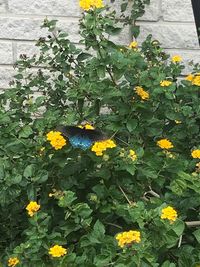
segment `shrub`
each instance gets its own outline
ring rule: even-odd
[[[132,267],[137,266],[187,267],[197,266],[200,259],[200,230],[189,226],[199,225],[200,189],[200,133],[199,129],[200,123],[199,92],[200,84],[200,65],[195,65],[193,73],[180,79],[184,67],[179,56],[171,59],[163,50],[159,42],[149,35],[139,48],[136,40],[130,46],[119,45],[108,39],[108,35],[118,34],[122,26],[115,14],[104,7],[94,6],[97,1],[85,12],[80,22],[81,43],[85,48],[77,48],[68,38],[65,32],[56,30],[56,21],[45,20],[43,26],[50,32],[48,38],[40,38],[37,44],[41,55],[28,58],[24,54],[16,64],[17,74],[9,89],[1,94],[0,105],[1,144],[0,175],[1,188],[0,197],[1,218],[0,223],[0,240],[1,260],[4,265],[21,267],[64,266]],[[86,150],[72,146],[70,140],[56,129],[58,125],[83,125],[87,123],[86,127],[100,129],[108,138]],[[136,13],[141,14],[146,1],[135,1],[139,8]],[[134,18],[133,13],[128,17],[124,16],[124,23],[131,23]],[[124,1],[122,11],[127,8]],[[84,1],[91,6],[92,1]]]

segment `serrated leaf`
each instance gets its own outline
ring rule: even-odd
[[[32,133],[33,135],[33,131],[32,128],[28,125],[24,127],[23,128],[19,133],[19,137],[22,138],[28,138]]]

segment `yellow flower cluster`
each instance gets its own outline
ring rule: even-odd
[[[12,257],[14,258],[9,258],[8,261],[8,266],[10,267],[14,267],[15,266],[20,262],[18,258],[16,257]]]
[[[169,223],[174,223],[172,222],[176,221],[177,217],[177,213],[175,209],[173,207],[169,206],[166,206],[168,207],[162,209],[161,214],[161,219],[167,219],[171,222]]]
[[[141,240],[141,235],[139,231],[135,231],[131,230],[127,232],[123,232],[116,235],[116,240],[118,241],[118,245],[123,248],[125,246],[129,244],[135,243],[139,243]]]
[[[185,79],[188,81],[192,82],[193,85],[200,86],[200,73],[196,73],[198,74],[189,74]]]
[[[191,154],[193,158],[197,158],[200,159],[200,149],[195,149],[197,150],[193,150]]]
[[[192,81],[194,77],[194,75],[193,74],[189,74],[188,77],[187,75],[185,79],[188,81]]]
[[[142,87],[138,86],[137,87],[136,85],[135,90],[137,94],[138,95],[144,100],[148,100],[149,98],[149,93],[145,91]]]
[[[192,84],[198,86],[200,86],[200,73],[197,74],[199,75],[196,75],[192,81]]]
[[[116,147],[116,144],[110,139],[106,140],[97,142],[95,142],[91,149],[92,151],[96,153],[96,156],[101,156],[103,155],[103,151],[104,151],[109,148],[113,148]]]
[[[87,131],[87,129],[92,130],[94,130],[94,127],[93,126],[89,124],[84,124],[86,125],[79,125],[78,127],[82,129],[86,129]]]
[[[172,57],[172,62],[174,63],[181,62],[182,61],[182,57],[178,55],[176,55]]]
[[[100,8],[104,7],[103,1],[101,0],[80,0],[79,3],[80,7],[85,10],[87,11],[91,8]]]
[[[50,144],[53,145],[51,146],[55,148],[55,150],[61,149],[62,147],[66,145],[66,141],[59,131],[50,131],[46,136],[48,141],[50,141]]]
[[[160,86],[165,87],[167,87],[171,85],[172,83],[172,82],[167,80],[163,80],[160,82]]]
[[[134,49],[138,47],[138,45],[137,41],[134,41],[130,43],[129,48]]]
[[[36,203],[38,202],[32,201],[26,206],[26,210],[28,211],[29,216],[31,216],[31,217],[40,209],[40,205],[38,204]]]
[[[134,150],[130,149],[132,150],[129,150],[129,159],[130,157],[132,161],[135,161],[137,158],[137,156]]]
[[[172,143],[170,143],[172,142],[167,139],[162,139],[158,141],[157,140],[157,144],[160,148],[165,149],[170,149],[174,147]]]
[[[49,249],[49,254],[53,257],[59,257],[63,256],[67,254],[67,249],[63,248],[64,247],[57,245],[55,245]]]

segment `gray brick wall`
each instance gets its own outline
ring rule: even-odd
[[[78,22],[81,12],[79,8],[78,0],[0,0],[0,89],[4,89],[8,87],[8,83],[12,78],[14,71],[12,66],[19,56],[21,54],[31,55],[38,52],[34,44],[38,37],[46,35],[45,30],[40,29],[41,23],[46,16],[50,18],[55,18],[59,20],[59,25],[69,33],[69,37],[74,43],[78,43],[79,39],[78,32]],[[147,9],[146,13],[139,22],[141,26],[141,34],[138,40],[140,43],[150,32],[156,39],[160,40],[164,48],[171,54],[181,54],[185,62],[189,62],[192,58],[196,62],[200,62],[200,51],[198,43],[194,21],[191,4],[191,0],[151,0],[151,4]],[[126,27],[118,41],[123,40],[123,43],[128,45],[132,39]],[[117,0],[116,6],[122,1]]]

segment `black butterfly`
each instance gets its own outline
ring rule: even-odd
[[[82,128],[74,126],[58,126],[57,129],[59,131],[66,137],[67,137],[72,146],[76,148],[80,148],[84,150],[85,150],[91,147],[92,144],[97,141],[101,141],[107,139],[105,135],[101,132],[97,130],[89,129]]]

